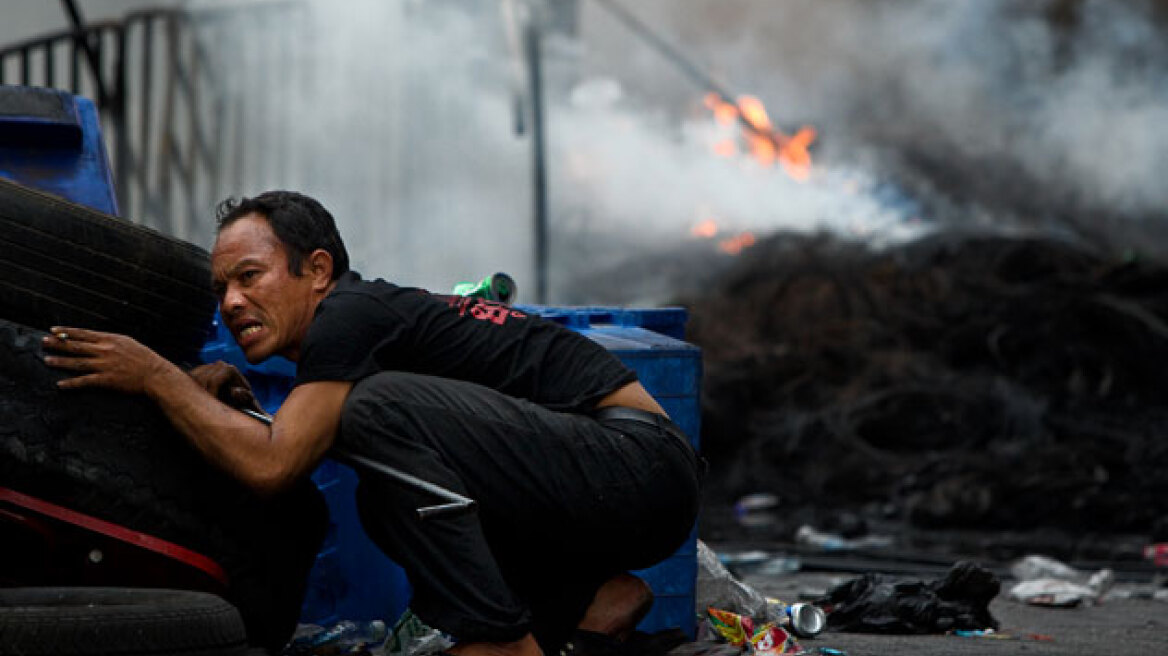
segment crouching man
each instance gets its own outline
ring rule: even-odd
[[[701,462],[685,437],[629,369],[601,346],[550,321],[480,299],[442,296],[362,277],[349,269],[348,256],[331,214],[316,201],[298,193],[276,191],[221,205],[212,268],[222,316],[250,363],[280,354],[298,364],[294,387],[269,427],[216,400],[225,368],[212,365],[192,377],[128,336],[56,326],[45,345],[55,352],[45,362],[77,374],[60,382],[61,388],[104,387],[149,395],[205,457],[263,494],[280,490],[311,471],[334,444],[477,500],[478,513],[421,521],[413,510],[434,500],[373,474],[362,475],[356,499],[365,530],[381,549],[405,569],[415,593],[410,605],[421,619],[458,639],[452,654],[537,654],[627,636],[647,611],[653,598],[645,583],[627,573],[667,558],[686,538],[696,517]]]

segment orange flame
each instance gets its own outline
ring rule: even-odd
[[[803,126],[798,131],[783,147],[779,155],[780,163],[789,176],[798,181],[806,181],[810,177],[812,165],[810,153],[808,149],[817,137],[817,132],[813,127]]]
[[[707,107],[713,112],[715,120],[718,124],[725,126],[733,125],[738,120],[739,114],[739,109],[733,104],[723,101],[719,94],[711,92],[706,94],[704,101]]]
[[[769,132],[773,131],[773,126],[761,101],[756,97],[748,95],[744,95],[739,97],[738,106],[742,113],[743,118],[758,131],[763,132]]]
[[[706,219],[695,225],[691,229],[691,234],[696,237],[705,238],[712,238],[717,235],[718,229],[716,222],[712,219]]]
[[[816,130],[809,126],[802,126],[794,136],[789,136],[774,127],[762,102],[757,97],[746,95],[739,97],[736,105],[725,101],[718,93],[708,93],[704,98],[705,105],[714,113],[715,122],[726,127],[740,120],[750,127],[743,130],[750,154],[760,165],[770,168],[777,161],[791,178],[801,182],[810,178],[812,164],[809,148],[818,136]],[[732,147],[733,143],[723,139],[714,145],[715,154],[726,157],[734,155],[737,149]]]
[[[752,246],[756,243],[756,239],[752,232],[743,232],[743,233],[719,242],[718,247],[720,251],[729,255],[739,255],[743,250]]]

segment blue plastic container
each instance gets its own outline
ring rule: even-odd
[[[578,331],[604,346],[637,372],[641,382],[689,437],[695,448],[699,448],[700,422],[700,388],[702,377],[700,348],[682,341],[688,313],[683,308],[633,309],[606,307],[576,307],[518,306],[523,310],[541,315]],[[697,567],[696,552],[697,526],[674,555],[654,567],[634,573],[650,584],[655,596],[654,606],[638,628],[646,633],[679,626],[693,639],[696,631],[695,594]]]
[[[403,571],[378,550],[363,532],[354,504],[355,473],[345,466],[327,459],[312,476],[324,494],[330,509],[330,531],[310,577],[309,590],[301,615],[302,622],[325,624],[340,620],[396,619],[409,603],[410,587]],[[517,306],[523,310],[558,322],[604,345],[637,373],[642,383],[698,447],[701,368],[700,349],[681,340],[687,315],[683,308],[633,309],[606,307],[571,308],[540,306]],[[653,608],[638,628],[649,632],[679,626],[693,638],[695,631],[696,527],[686,542],[675,554],[658,565],[635,573],[650,583],[656,598]],[[218,318],[216,335],[203,349],[203,361],[223,360],[234,364],[248,377],[259,400],[270,413],[276,411],[288,393],[295,373],[294,364],[277,357],[258,365],[249,365]]]
[[[112,215],[118,214],[113,182],[96,108],[90,100],[55,90],[0,85],[0,176]]]

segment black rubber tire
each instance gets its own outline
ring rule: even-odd
[[[44,329],[56,324],[129,334],[172,360],[193,363],[207,336],[216,301],[211,285],[209,256],[205,250],[188,243],[0,177],[0,318]]]
[[[19,654],[25,656],[78,655],[126,655],[181,654],[185,656],[233,656],[246,654],[247,642],[243,623],[237,610],[223,599],[207,593],[177,590],[120,588],[0,588],[0,654]]]
[[[179,544],[218,561],[231,579],[229,599],[241,612],[252,644],[278,651],[295,629],[311,568],[327,527],[327,510],[321,494],[309,480],[277,497],[263,500],[235,480],[212,466],[172,427],[155,405],[144,398],[99,390],[60,391],[54,384],[63,374],[44,365],[40,341],[46,333],[0,319],[0,485]],[[0,562],[0,570],[20,564]]]

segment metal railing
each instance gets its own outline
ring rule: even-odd
[[[295,2],[232,6],[195,12],[178,9],[151,9],[129,13],[121,20],[89,23],[79,30],[63,30],[0,48],[0,83],[57,88],[93,99],[98,106],[111,159],[120,211],[124,217],[182,238],[200,238],[209,234],[212,203],[237,185],[224,175],[239,176],[242,144],[229,142],[224,136],[237,134],[247,96],[231,99],[216,70],[246,65],[238,54],[232,63],[218,39],[234,30],[233,23],[255,17],[255,12],[287,12],[297,6]]]

